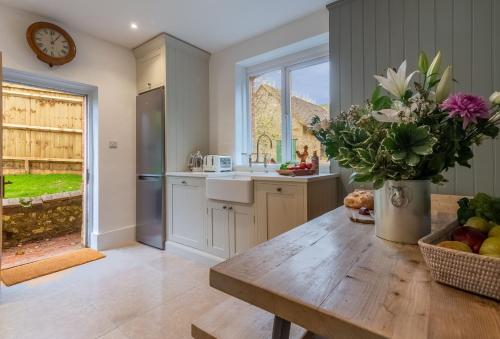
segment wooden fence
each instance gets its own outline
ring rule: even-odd
[[[29,87],[8,83],[3,83],[3,166],[4,174],[51,173],[82,173],[84,148],[83,141],[83,114],[85,102],[84,97],[43,89]]]

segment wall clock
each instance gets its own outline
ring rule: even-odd
[[[26,33],[26,37],[29,45],[36,55],[38,59],[46,63],[51,67],[55,65],[62,65],[72,61],[76,54],[76,46],[71,36],[62,28],[54,24],[46,22],[36,22],[29,26]]]

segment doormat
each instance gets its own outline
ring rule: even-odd
[[[36,278],[63,270],[69,268],[87,263],[93,261],[104,258],[105,255],[95,250],[88,248],[83,248],[78,250],[67,253],[50,258],[6,269],[1,271],[1,279],[6,286],[10,286]]]

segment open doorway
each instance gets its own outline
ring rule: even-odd
[[[87,245],[87,231],[85,227],[85,161],[86,96],[45,88],[29,86],[13,83],[3,82],[3,168],[4,180],[2,248],[2,269],[36,261],[78,249]]]

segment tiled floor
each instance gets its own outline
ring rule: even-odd
[[[135,245],[124,248],[106,251],[107,258],[51,275],[10,287],[0,286],[0,335],[1,339],[16,338],[50,338],[54,339],[87,338],[123,339],[128,338],[190,338],[190,324],[194,319],[225,299],[226,295],[208,286],[208,264],[170,250],[162,251],[141,245]]]
[[[49,239],[24,244],[21,246],[5,249],[2,251],[2,269],[6,269],[11,267],[36,261],[54,256],[81,248],[81,232],[71,234]]]

